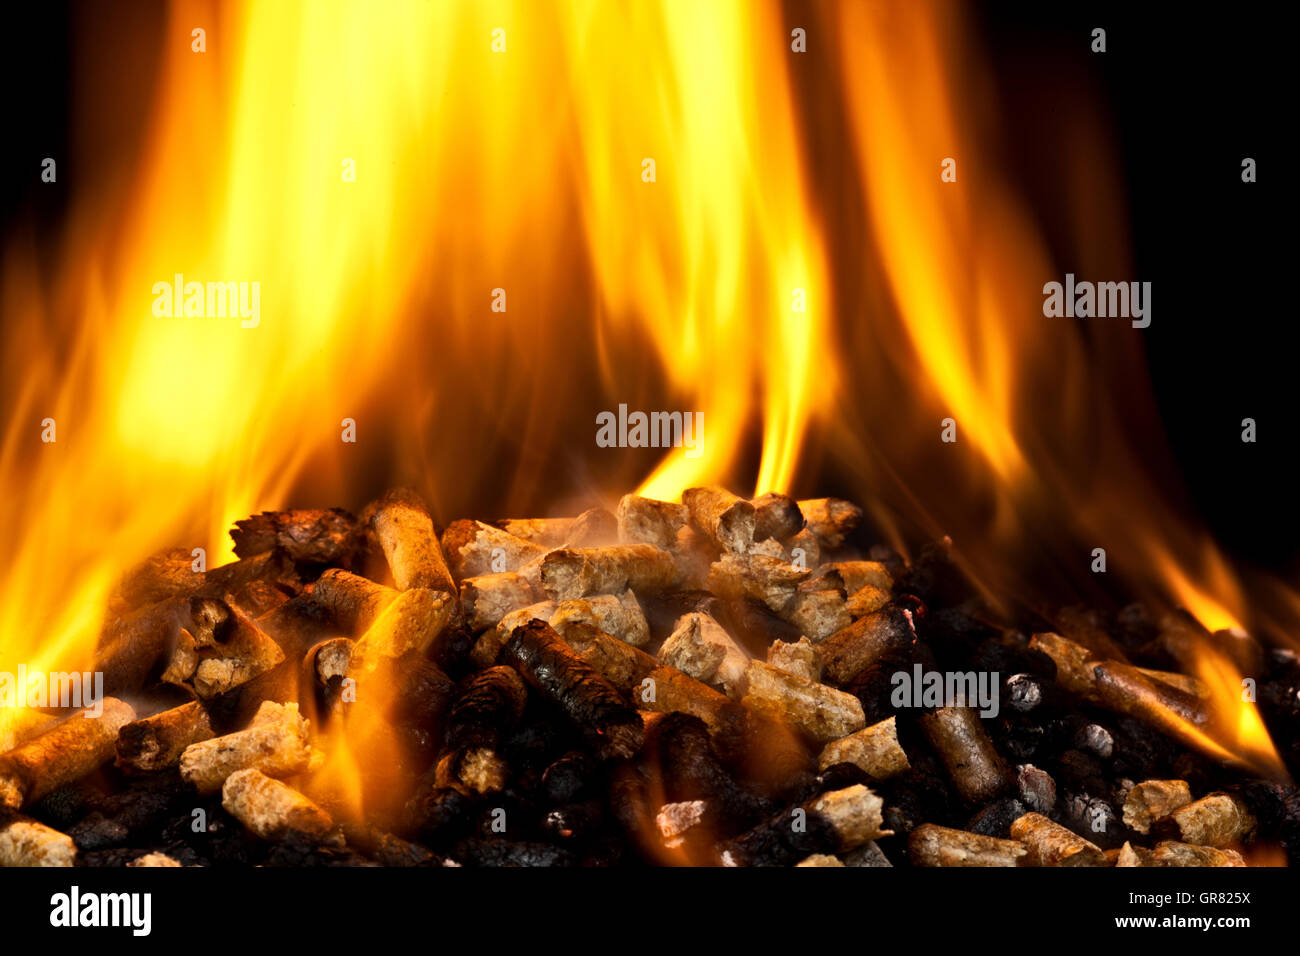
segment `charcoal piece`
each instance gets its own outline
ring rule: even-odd
[[[1075,792],[1102,794],[1107,793],[1111,789],[1104,766],[1099,759],[1092,755],[1076,749],[1063,752],[1056,764],[1055,775],[1060,787]]]
[[[447,715],[445,739],[447,751],[438,764],[438,782],[443,785],[462,785],[479,793],[500,791],[507,781],[510,768],[500,752],[502,739],[518,723],[524,712],[528,697],[527,687],[517,671],[505,666],[496,666],[477,673],[467,680]]]
[[[1032,765],[1025,764],[1017,767],[1017,786],[1019,799],[1029,810],[1050,817],[1054,811],[1057,797],[1055,781],[1049,773]]]
[[[1015,797],[1005,797],[991,801],[971,817],[964,828],[965,830],[987,836],[1005,839],[1009,839],[1011,825],[1031,809]]]
[[[541,824],[542,830],[556,842],[563,844],[575,844],[584,842],[594,837],[604,822],[604,808],[602,802],[596,798],[587,800],[571,802],[547,810]]]
[[[627,837],[637,843],[644,845],[654,832],[654,815],[657,809],[651,807],[650,783],[645,774],[631,763],[624,762],[614,765],[609,779],[608,800],[613,816]]]
[[[911,770],[878,784],[876,788],[885,798],[884,818],[886,827],[903,836],[919,825],[926,823],[936,823],[955,826],[960,824],[953,811],[958,804],[956,796],[952,793],[944,776],[934,768],[914,762]]]
[[[1113,756],[1115,749],[1115,741],[1109,730],[1100,724],[1093,722],[1086,722],[1076,729],[1073,740],[1074,746],[1103,760],[1108,760]]]
[[[1125,607],[1117,614],[1115,632],[1117,638],[1123,646],[1131,652],[1135,652],[1157,638],[1156,624],[1145,605],[1140,603],[1134,603]]]
[[[405,828],[411,834],[416,835],[420,842],[435,848],[444,847],[465,835],[472,820],[472,816],[477,805],[476,799],[465,792],[455,788],[437,788],[429,786],[417,788],[417,794],[409,800],[405,808],[404,819]]]
[[[792,826],[789,814],[782,813],[722,845],[719,852],[725,865],[758,866],[791,866],[807,856],[818,853],[833,853],[839,844],[837,834],[830,822],[815,814],[808,815],[805,826],[799,830]]]
[[[699,718],[683,713],[669,713],[657,722],[652,732],[652,740],[663,770],[665,796],[668,802],[703,800],[715,805],[720,816],[732,832],[745,828],[773,811],[773,803],[744,789],[723,765],[713,748],[707,728]]]
[[[1040,674],[1050,674],[1050,661],[1038,651],[1029,650],[1029,637],[1020,632],[998,633],[982,641],[975,650],[971,663],[971,669],[998,673],[1003,676],[1022,672]]]
[[[1013,673],[1003,681],[1004,699],[1008,708],[1019,714],[1034,714],[1040,719],[1060,714],[1073,707],[1071,699],[1052,678],[1054,666],[1046,655],[1042,655],[1045,671]]]
[[[189,813],[175,814],[164,824],[161,835],[163,845],[187,845],[206,862],[214,864],[247,865],[260,863],[269,845],[253,834],[221,806],[220,793],[193,801]],[[202,810],[201,821],[206,824],[206,829],[194,830],[200,819],[193,810]]]
[[[867,726],[871,726],[900,713],[891,701],[895,688],[894,675],[900,672],[910,672],[914,661],[913,648],[906,648],[898,652],[889,654],[859,671],[843,689],[852,694],[861,702]]]
[[[641,748],[644,734],[641,717],[606,679],[587,663],[544,622],[535,620],[516,628],[497,659],[516,668],[530,685],[560,707],[573,722],[584,730],[601,757],[629,757]]]
[[[577,732],[554,705],[531,696],[523,716],[514,730],[502,743],[502,754],[519,775],[536,774],[540,785],[544,773],[549,766],[568,752],[581,752],[589,760],[581,734]]]
[[[1105,797],[1094,794],[1066,792],[1059,797],[1057,807],[1059,823],[1103,849],[1120,848],[1126,840],[1143,839],[1124,825],[1120,811]]]
[[[937,608],[955,606],[974,596],[974,589],[966,577],[951,559],[951,541],[945,540],[924,545],[915,562],[906,569],[898,579],[894,589],[896,594],[910,593],[919,597],[928,605]]]
[[[174,769],[133,783],[128,787],[99,801],[98,808],[67,831],[82,851],[101,850],[140,840],[145,833],[159,826],[179,804],[192,802],[192,793]]]
[[[442,860],[425,847],[405,840],[391,833],[367,824],[358,825],[345,823],[343,829],[348,847],[384,866],[395,867],[413,867],[441,865]]]
[[[1003,717],[997,722],[994,734],[998,747],[1016,761],[1027,761],[1039,758],[1039,751],[1047,749],[1045,745],[1050,739],[1047,726],[1032,719],[1018,719]]]
[[[1112,761],[1113,773],[1138,780],[1163,776],[1184,748],[1177,742],[1153,729],[1148,725],[1132,718],[1118,717],[1110,720],[1110,727],[1115,743]]]
[[[1272,839],[1280,836],[1288,811],[1288,802],[1298,790],[1294,786],[1261,779],[1225,786],[1222,790],[1241,799],[1257,821],[1257,839]]]
[[[502,736],[516,724],[522,715],[527,701],[527,688],[517,672],[508,667],[498,666],[480,672],[466,682],[447,716],[446,742],[449,748],[496,748]]]
[[[576,865],[577,859],[570,850],[545,843],[480,839],[470,839],[458,843],[448,855],[448,859],[458,865],[474,867],[571,867]]]
[[[287,658],[275,666],[245,683],[208,699],[203,703],[213,730],[219,737],[245,728],[264,702],[293,703],[299,699],[300,666],[298,659]]]
[[[543,774],[542,783],[547,798],[553,805],[573,802],[596,785],[597,766],[590,756],[581,751],[571,750],[550,764]]]
[[[27,812],[32,817],[54,828],[65,832],[78,821],[99,808],[108,795],[102,786],[91,777],[56,788],[30,807]]]
[[[369,866],[374,864],[350,847],[324,844],[320,840],[319,835],[308,834],[290,830],[268,846],[263,865],[273,867],[284,867],[301,868],[306,867]]]

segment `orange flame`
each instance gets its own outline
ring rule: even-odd
[[[126,566],[165,546],[206,547],[211,565],[229,556],[225,532],[236,517],[287,504],[357,502],[389,482],[417,480],[455,518],[482,506],[485,486],[518,513],[538,475],[573,467],[581,492],[609,496],[639,484],[642,494],[674,499],[688,485],[719,481],[794,492],[818,442],[832,446],[888,534],[901,541],[900,521],[964,543],[991,592],[1014,590],[1016,548],[1045,536],[1105,545],[1135,589],[1186,604],[1208,628],[1294,625],[1300,599],[1280,586],[1261,604],[1179,512],[1120,423],[1145,406],[1136,384],[1124,409],[1090,389],[1094,355],[1128,369],[1141,359],[1135,331],[1083,331],[1041,316],[1041,284],[1058,272],[997,155],[997,102],[964,37],[961,9],[950,3],[830,4],[793,16],[779,3],[635,4],[401,3],[383,14],[338,4],[201,4],[177,0],[163,34],[165,57],[141,162],[126,192],[79,194],[48,283],[30,250],[15,243],[4,256],[4,398],[11,413],[0,450],[0,520],[8,559],[0,578],[0,666],[42,668],[88,659],[110,590]],[[1095,197],[1077,216],[1082,261],[1121,279],[1125,262],[1116,180],[1094,112],[1083,106],[1065,193]],[[701,454],[599,456],[588,412],[625,402],[704,414]],[[259,282],[261,321],[154,315],[155,286],[180,274],[200,282]],[[1223,745],[1265,759],[1269,746],[1209,663],[1208,683],[1237,728]],[[824,174],[810,132],[840,128],[852,155]],[[939,420],[954,418],[958,444],[937,442]],[[808,57],[791,52],[792,29],[807,29]],[[194,27],[207,29],[209,52],[191,50]],[[55,419],[57,441],[41,442],[44,418]],[[499,464],[500,449],[519,449],[513,470]],[[956,160],[956,182],[941,180],[942,160]],[[356,422],[357,443],[341,441],[344,419]]]

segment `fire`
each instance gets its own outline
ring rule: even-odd
[[[947,3],[833,4],[795,15],[779,4],[409,3],[374,12],[343,4],[200,4],[177,0],[163,36],[165,58],[137,168],[127,190],[81,185],[49,280],[28,248],[4,250],[4,397],[11,414],[0,450],[0,518],[7,558],[0,576],[0,668],[86,665],[110,594],[124,569],[164,546],[202,548],[209,567],[230,559],[227,531],[235,518],[284,505],[357,503],[387,484],[418,483],[443,518],[483,511],[543,515],[567,499],[602,497],[640,482],[640,494],[675,500],[687,486],[717,482],[793,492],[819,468],[846,472],[895,541],[917,528],[959,541],[991,591],[1013,592],[1033,550],[1105,542],[1119,576],[1146,595],[1175,599],[1211,630],[1293,622],[1299,603],[1283,588],[1259,611],[1225,560],[1195,537],[1122,422],[1145,414],[1091,391],[1094,352],[1128,369],[1142,348],[1126,324],[1087,340],[1078,326],[1042,316],[1041,286],[1058,273],[1022,196],[993,161],[999,131],[991,88],[961,39],[961,10]],[[1114,166],[1091,128],[1063,191],[1097,198],[1078,214],[1082,265],[1118,277],[1126,267]],[[702,454],[598,455],[590,413],[619,405],[703,412]],[[261,317],[155,315],[156,287],[179,275],[204,283],[258,283]],[[1238,676],[1206,657],[1204,680],[1230,726],[1212,744],[1257,763],[1278,764],[1254,707],[1241,706]],[[792,52],[792,29],[806,29],[812,54]],[[954,419],[958,443],[937,441],[942,419]],[[336,746],[345,779],[358,754]],[[207,53],[191,49],[194,28],[207,30]],[[944,159],[955,159],[956,182],[941,180]],[[836,129],[832,151],[812,133]],[[1137,384],[1124,399],[1145,408]],[[39,440],[48,417],[58,439]]]

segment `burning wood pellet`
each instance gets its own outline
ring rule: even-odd
[[[572,721],[590,735],[598,753],[603,757],[629,757],[640,748],[643,738],[642,721],[636,710],[628,705],[615,688],[559,637],[549,625],[539,621],[532,621],[516,629],[502,650],[498,659],[516,668],[532,687],[561,708]]]
[[[279,512],[264,512],[237,522],[231,533],[235,555],[243,559],[281,547],[292,560],[330,564],[346,560],[355,546],[356,518],[342,509],[304,509]]]
[[[213,597],[237,594],[253,583],[259,581],[296,590],[299,581],[296,568],[289,556],[282,548],[277,547],[265,553],[241,558],[235,562],[210,569],[206,572],[203,594]]]
[[[1118,713],[1122,713],[1161,727],[1169,722],[1169,715],[1192,726],[1202,726],[1209,717],[1201,699],[1152,679],[1134,667],[1116,662],[1095,663],[1093,669],[1094,679],[1093,692],[1098,703]]]
[[[110,613],[118,615],[174,597],[195,594],[205,585],[205,573],[196,569],[193,551],[183,548],[172,548],[151,556],[131,569],[123,576],[109,602]]]
[[[886,720],[830,742],[823,749],[818,759],[818,767],[822,772],[839,763],[850,763],[860,768],[876,780],[884,780],[904,772],[910,768],[908,758],[897,738],[896,719],[892,717]]]
[[[887,594],[891,591],[893,584],[892,576],[883,562],[867,560],[855,560],[830,563],[819,568],[819,573],[837,573],[840,577],[844,590],[850,595],[868,587],[873,587]]]
[[[133,773],[150,773],[175,765],[186,748],[195,743],[213,738],[214,734],[207,712],[199,702],[192,702],[125,724],[119,731],[116,743],[117,765],[125,771]]]
[[[77,850],[71,837],[40,822],[0,809],[0,867],[70,867],[74,865]]]
[[[864,616],[823,640],[819,645],[825,680],[842,687],[871,664],[891,653],[907,647],[917,638],[909,613],[897,607],[892,607]]]
[[[334,822],[325,811],[294,789],[254,768],[246,768],[230,774],[222,784],[222,807],[253,833],[265,840],[277,841],[292,833],[302,834],[313,840],[343,844],[342,835],[334,830]]]
[[[744,555],[728,553],[712,564],[706,582],[708,589],[720,597],[731,599],[751,598],[762,603],[778,614],[784,614],[791,608],[801,583],[811,575],[808,569],[791,564],[783,559],[759,554]]]
[[[971,707],[953,705],[938,709],[921,717],[920,722],[930,742],[942,760],[959,794],[970,803],[984,802],[1002,793],[1010,786],[1010,772],[983,727],[977,712]]]
[[[753,710],[775,719],[790,723],[808,736],[812,741],[823,744],[863,729],[865,725],[865,718],[861,704],[855,697],[824,684],[814,682],[758,661],[751,661],[745,674],[747,693],[742,702]]]
[[[536,602],[531,582],[516,572],[501,572],[463,579],[460,588],[460,598],[469,626],[476,631],[493,626],[509,613]]]
[[[789,539],[788,545],[791,561],[797,565],[812,568],[817,567],[821,559],[821,544],[813,531],[806,527]]]
[[[451,571],[457,580],[486,574],[520,570],[523,566],[547,553],[547,548],[479,521],[459,520],[449,525],[442,535],[441,547]]]
[[[182,777],[202,794],[218,791],[228,776],[239,770],[253,768],[278,777],[293,775],[307,770],[311,763],[312,751],[308,738],[306,722],[300,715],[296,704],[280,704],[265,702],[258,710],[251,725],[244,730],[192,744],[182,752],[179,764]]]
[[[642,647],[650,641],[649,624],[635,594],[629,589],[618,595],[597,595],[586,598],[565,601],[559,604],[548,622],[563,636],[574,623],[594,624],[601,630],[633,646]]]
[[[863,785],[856,785],[845,789],[824,793],[786,811],[782,811],[753,829],[721,845],[719,855],[723,866],[790,866],[811,854],[851,850],[867,842],[891,835],[892,831],[884,828],[881,798]]]
[[[602,547],[620,543],[618,520],[614,514],[603,508],[598,507],[586,510],[574,519],[559,547],[566,548],[589,547]]]
[[[745,555],[755,542],[756,515],[754,505],[722,488],[714,487],[688,488],[681,497],[689,512],[691,526],[706,537],[719,551]]]
[[[569,639],[579,651],[581,657],[642,710],[658,713],[682,712],[698,717],[707,724],[720,751],[729,755],[733,754],[746,730],[746,711],[722,693],[672,667],[662,665],[653,657],[603,633],[598,632],[582,637],[571,633]]]
[[[931,824],[925,824],[912,830],[908,837],[908,852],[914,866],[927,867],[1017,867],[1029,851],[1020,841],[1003,839]]]
[[[572,517],[504,519],[496,523],[501,530],[518,538],[546,548],[555,548],[563,545],[576,519]]]
[[[808,528],[817,536],[822,548],[829,551],[840,547],[847,536],[857,529],[863,518],[863,512],[859,507],[843,499],[831,498],[800,500],[798,506],[806,521]]]
[[[59,721],[57,717],[29,707],[0,712],[0,755],[47,730]]]
[[[869,584],[849,595],[845,603],[845,607],[850,617],[855,620],[882,609],[889,603],[891,596],[889,591]]]
[[[1029,866],[1104,866],[1106,862],[1103,852],[1097,846],[1040,814],[1029,813],[1016,820],[1011,827],[1011,837],[1024,844],[1028,851],[1026,861]]]
[[[449,593],[420,588],[402,591],[356,640],[352,656],[354,667],[363,670],[373,670],[383,659],[394,659],[410,652],[425,653],[451,622],[456,609]]]
[[[1150,862],[1144,865],[1164,867],[1244,867],[1246,864],[1241,854],[1234,850],[1195,845],[1173,841],[1164,841],[1157,844],[1150,854]]]
[[[1154,832],[1174,838],[1183,843],[1213,847],[1224,847],[1230,844],[1250,840],[1257,827],[1257,820],[1248,805],[1240,797],[1229,793],[1220,792],[1211,794],[1177,808],[1155,823]]]
[[[84,777],[113,758],[118,731],[136,717],[131,705],[112,697],[102,700],[98,715],[89,710],[80,711],[0,757],[0,808],[19,809],[60,787]]]
[[[988,597],[963,576],[950,541],[922,549],[914,562],[862,539],[863,511],[839,499],[743,498],[720,488],[692,488],[679,503],[625,494],[614,514],[598,506],[564,518],[451,521],[439,540],[427,507],[410,491],[389,492],[360,512],[293,510],[262,513],[235,524],[236,562],[200,573],[189,549],[166,551],[130,570],[110,597],[96,657],[106,683],[147,715],[111,697],[98,720],[35,709],[0,710],[0,862],[100,865],[347,864],[482,866],[671,863],[802,866],[1242,866],[1236,844],[1258,845],[1259,859],[1300,850],[1295,790],[1197,742],[1216,733],[1223,694],[1189,672],[1207,646],[1260,682],[1260,712],[1271,732],[1291,735],[1281,757],[1295,773],[1300,658],[1263,652],[1244,632],[1209,633],[1185,615],[1069,609],[1052,613]],[[992,701],[898,697],[898,676],[921,682],[928,673],[994,675]],[[190,836],[189,804],[202,805],[226,825]]]
[[[232,611],[224,602],[213,598],[174,597],[106,622],[96,654],[95,671],[103,671],[105,692],[109,694],[128,693],[140,690],[151,676],[165,667],[184,631],[197,643],[210,641],[215,630],[224,626]]]
[[[407,489],[399,489],[389,492],[375,504],[370,520],[371,527],[384,553],[398,591],[422,588],[454,596],[456,588],[425,505],[414,492]]]
[[[620,541],[627,543],[646,543],[668,551],[676,549],[679,532],[689,521],[689,510],[686,505],[628,494],[621,497],[617,510],[618,532]]]
[[[1152,780],[1139,783],[1130,789],[1125,799],[1123,810],[1123,823],[1140,834],[1149,833],[1152,824],[1191,802],[1190,788],[1185,780]]]
[[[652,545],[633,544],[596,548],[573,548],[559,549],[546,554],[541,565],[541,585],[547,597],[558,602],[598,594],[621,593],[629,589],[637,593],[662,591],[673,587],[680,576],[671,554]]]
[[[545,601],[535,603],[505,615],[494,628],[484,631],[475,643],[470,655],[473,663],[479,667],[488,667],[494,664],[501,649],[509,639],[515,629],[535,619],[549,623],[556,613],[559,606],[555,601]]]
[[[221,628],[205,638],[196,634],[195,641],[199,660],[192,679],[194,691],[203,700],[226,692],[270,670],[284,660],[285,656],[279,645],[239,610],[231,608],[229,618]]]
[[[773,666],[811,681],[820,682],[822,675],[822,667],[820,655],[816,646],[806,637],[802,637],[796,642],[775,641],[768,647],[767,662]]]
[[[365,631],[378,617],[383,610],[398,597],[397,591],[345,570],[329,569],[323,573],[315,583],[311,596],[314,601],[326,610],[341,629],[349,636],[355,636]]]
[[[659,655],[662,662],[683,672],[700,681],[717,685],[730,697],[737,699],[743,690],[748,658],[716,620],[704,613],[693,613],[684,616],[679,620],[673,632],[663,644]]]
[[[1051,658],[1056,667],[1057,681],[1069,691],[1092,703],[1145,722],[1160,729],[1176,734],[1184,730],[1186,725],[1197,726],[1206,723],[1207,715],[1203,700],[1174,685],[1152,677],[1150,673],[1120,661],[1096,659],[1090,649],[1058,635],[1043,632],[1032,637],[1029,648],[1042,652]]]
[[[774,492],[768,492],[754,499],[752,503],[755,511],[754,539],[758,541],[770,539],[785,541],[792,538],[804,528],[804,517],[795,500],[789,496]]]
[[[469,679],[459,698],[452,704],[447,721],[446,742],[450,752],[439,762],[439,786],[459,783],[479,794],[500,790],[506,782],[507,764],[499,752],[502,740],[523,715],[528,693],[524,680],[511,667],[497,666],[480,672]]]
[[[806,636],[814,642],[819,642],[831,635],[851,625],[853,620],[842,591],[828,590],[797,591],[789,613],[789,620]]]

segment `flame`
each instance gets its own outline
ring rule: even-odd
[[[999,155],[999,103],[955,3],[838,4],[793,12],[780,3],[398,3],[379,16],[347,4],[174,2],[162,35],[163,63],[138,162],[125,189],[96,182],[78,190],[52,266],[17,239],[3,252],[3,399],[10,415],[0,448],[0,521],[7,558],[0,576],[0,667],[46,669],[89,660],[109,593],[125,568],[164,546],[206,547],[209,565],[228,559],[230,523],[265,507],[362,502],[387,484],[419,483],[443,519],[480,511],[547,513],[537,502],[626,491],[672,499],[695,483],[796,492],[803,477],[841,470],[890,538],[953,533],[990,593],[1016,593],[1051,537],[1058,562],[1104,542],[1119,577],[1146,597],[1183,603],[1207,626],[1293,631],[1300,605],[1293,588],[1244,582],[1193,526],[1161,468],[1136,331],[1045,320],[1041,285],[1062,272]],[[1073,105],[1062,194],[1090,199],[1071,207],[1079,271],[1114,280],[1129,276],[1119,184],[1096,113],[1083,98]],[[592,412],[618,407],[703,413],[702,452],[603,453],[592,442]],[[259,282],[261,321],[153,315],[154,286],[179,274],[200,282]],[[1268,759],[1267,737],[1209,657],[1207,681],[1233,729],[1205,745]],[[1123,403],[1095,386],[1104,374],[1125,383]],[[808,30],[809,56],[791,53],[793,27]],[[958,444],[937,442],[938,422],[954,418]],[[124,108],[91,88],[85,110]],[[207,29],[209,52],[191,51],[193,28]],[[39,441],[45,417],[56,420],[57,442]],[[957,182],[940,180],[943,159],[956,159]],[[355,420],[358,442],[341,442],[342,420]],[[357,755],[335,746],[344,777]]]

